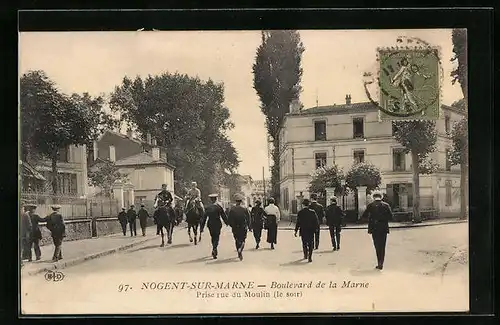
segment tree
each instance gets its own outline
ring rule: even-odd
[[[88,177],[89,186],[90,185],[101,188],[103,194],[108,198],[111,194],[112,186],[118,181],[124,181],[128,179],[127,174],[121,173],[115,163],[110,161],[104,161],[95,166],[95,169],[89,170]]]
[[[421,163],[428,160],[428,154],[436,150],[435,149],[437,137],[436,125],[434,121],[418,120],[414,120],[410,121],[395,121],[394,135],[397,141],[402,144],[405,153],[410,153],[412,161],[413,187],[413,216],[414,222],[421,222],[420,209],[420,195],[419,176],[422,171],[421,168]],[[431,168],[428,172],[432,172]]]
[[[346,175],[346,184],[350,189],[355,190],[360,186],[366,186],[368,192],[376,188],[380,185],[381,181],[381,176],[380,171],[375,165],[368,163],[359,163],[354,165],[353,165]]]
[[[226,132],[234,127],[230,117],[228,108],[223,105],[224,99],[224,85],[215,83],[211,80],[204,82],[197,78],[193,78],[186,75],[165,73],[157,76],[149,76],[144,80],[138,76],[133,80],[125,76],[122,82],[111,95],[110,107],[114,112],[119,112],[122,120],[134,126],[143,136],[149,133],[156,138],[159,145],[167,149],[169,162],[176,166],[175,175],[175,187],[179,189],[189,187],[192,180],[197,181],[204,196],[216,189],[216,184],[215,176],[218,168],[232,172],[239,164],[237,153],[231,140],[227,137]]]
[[[460,188],[461,206],[461,215],[466,219],[468,215],[467,211],[468,203],[468,136],[467,117],[465,117],[454,126],[452,134],[453,144],[453,150],[451,160],[451,164],[460,164],[461,168],[461,184]],[[464,100],[460,100],[452,105],[467,114],[468,108],[467,59],[467,31],[464,29],[454,29],[452,32],[452,39],[454,56],[450,61],[456,61],[457,65],[455,69],[451,72],[452,83],[459,82],[464,96]]]
[[[257,49],[255,62],[253,66],[254,82],[254,87],[260,99],[261,105],[261,110],[266,118],[267,132],[273,143],[272,154],[273,165],[271,171],[271,180],[274,197],[279,198],[279,190],[280,146],[279,131],[285,115],[289,110],[289,106],[293,100],[298,100],[302,89],[300,84],[303,71],[301,67],[301,58],[304,51],[304,47],[300,39],[300,35],[297,31],[289,30],[274,30],[272,31],[262,31],[261,35],[262,39],[260,46]]]
[[[335,192],[340,192],[342,189],[341,181],[344,179],[343,171],[336,165],[331,166],[319,168],[314,171],[312,175],[312,179],[309,185],[309,193],[324,193],[326,188],[335,188]]]
[[[100,123],[105,119],[110,121],[101,110],[103,102],[101,98],[92,98],[89,94],[68,96],[59,92],[54,82],[49,79],[43,71],[29,71],[22,76],[20,82],[20,101],[22,133],[23,158],[38,155],[51,160],[51,176],[52,190],[54,194],[58,194],[57,164],[60,150],[70,145],[85,145],[91,143],[98,132]]]

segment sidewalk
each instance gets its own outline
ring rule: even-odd
[[[449,224],[466,223],[469,221],[464,219],[452,218],[447,218],[445,219],[441,219],[422,221],[421,223],[401,222],[390,222],[389,225],[390,229],[397,228],[404,228],[421,227],[442,225]],[[279,222],[278,227],[281,230],[295,230],[295,222],[291,222],[288,220],[283,220]],[[341,229],[367,229],[367,224],[349,224]],[[328,229],[328,226],[325,225],[321,225],[321,229]]]
[[[81,263],[96,258],[112,254],[136,246],[153,239],[160,240],[156,233],[156,226],[146,228],[146,236],[142,236],[141,230],[139,228],[137,237],[131,237],[128,231],[126,236],[120,233],[96,238],[79,240],[63,242],[62,249],[62,253],[63,259],[57,262],[52,262],[52,257],[54,249],[54,245],[45,245],[41,247],[41,252],[42,256],[40,261],[24,262],[21,271],[21,276],[29,276],[39,274],[50,270],[61,269]],[[174,230],[183,229],[183,226],[174,227]]]

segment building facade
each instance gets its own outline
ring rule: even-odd
[[[386,193],[393,208],[403,211],[412,206],[412,186],[411,155],[402,153],[402,147],[393,136],[393,124],[389,121],[380,122],[378,118],[378,109],[370,103],[350,103],[350,96],[346,96],[346,104],[311,108],[306,110],[294,110],[285,116],[283,127],[280,132],[280,185],[282,208],[290,211],[293,201],[300,197],[309,197],[308,187],[312,178],[311,173],[318,167],[336,165],[346,173],[356,162],[372,163],[380,169],[382,178],[381,190]],[[437,150],[430,154],[430,158],[439,165],[439,170],[432,175],[420,175],[420,187],[421,205],[423,209],[434,209],[442,216],[453,216],[458,214],[460,209],[460,166],[451,166],[446,158],[447,151],[451,149],[452,143],[449,134],[454,123],[463,117],[463,113],[451,107],[442,106],[442,117],[436,124],[438,135]]]
[[[271,190],[271,184],[270,179],[265,179],[267,180],[255,180],[254,183],[254,190],[252,194],[252,202],[253,202],[258,199],[262,202],[265,202],[265,199],[270,196]]]

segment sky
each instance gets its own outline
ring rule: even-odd
[[[269,177],[265,119],[259,108],[260,102],[253,85],[252,66],[254,62],[256,50],[261,40],[260,31],[142,31],[138,32],[29,32],[20,34],[19,49],[19,63],[20,75],[29,70],[44,70],[63,92],[70,94],[88,92],[93,95],[112,92],[115,86],[120,84],[124,76],[134,77],[160,74],[164,72],[177,72],[225,83],[225,105],[229,108],[235,128],[228,133],[238,152],[241,161],[238,173],[251,175],[255,179],[262,179],[262,168],[265,167],[265,178]],[[303,90],[299,98],[305,108],[344,103],[346,94],[351,94],[353,103],[367,101],[362,82],[363,72],[376,69],[376,47],[395,45],[397,36],[417,37],[441,49],[444,78],[442,85],[442,103],[448,105],[463,97],[459,84],[452,85],[449,75],[455,64],[449,60],[453,57],[451,37],[451,29],[418,30],[299,30],[305,50],[302,57],[303,76],[301,83]]]

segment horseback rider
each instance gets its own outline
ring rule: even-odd
[[[188,193],[187,195],[188,199],[186,203],[186,210],[187,208],[189,203],[193,201],[199,212],[201,216],[204,216],[205,211],[203,205],[201,201],[201,192],[197,187],[197,183],[193,181],[191,184],[191,188]]]
[[[162,188],[161,192],[158,193],[155,198],[155,202],[154,207],[156,208],[160,205],[159,202],[160,200],[165,203],[168,207],[170,207],[172,202],[173,202],[173,197],[171,193],[167,190],[167,184],[162,184]]]

